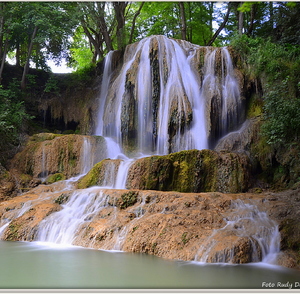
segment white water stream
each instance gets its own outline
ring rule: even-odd
[[[123,127],[122,118],[132,115],[121,110],[128,97],[125,94],[129,75],[134,83],[134,95],[136,102],[135,116],[137,125],[136,132],[137,142],[135,158],[155,154],[163,155],[173,152],[184,150],[208,148],[208,136],[206,116],[206,105],[210,95],[216,95],[221,98],[220,136],[226,134],[237,126],[239,113],[241,106],[237,81],[234,76],[234,71],[228,48],[221,48],[221,76],[216,74],[216,57],[217,49],[209,48],[205,57],[203,72],[202,84],[197,67],[194,63],[199,46],[190,45],[186,42],[180,43],[162,36],[152,36],[139,42],[134,51],[125,56],[125,62],[118,77],[112,82],[112,64],[113,52],[109,53],[105,60],[99,103],[98,120],[95,135],[105,137],[107,148],[107,158],[113,159],[106,166],[103,188],[125,189],[128,170],[135,159],[125,155],[123,140],[127,134]],[[78,229],[91,221],[96,214],[107,206],[107,196],[103,194],[100,186],[87,189],[73,191],[61,211],[53,213],[42,221],[38,229],[37,240],[45,242],[50,242],[68,245],[72,244],[77,235]],[[226,226],[220,230],[235,230],[237,236],[248,236],[255,241],[253,245],[254,251],[252,259],[256,261],[260,258],[254,254],[259,249],[254,246],[259,246],[262,253],[262,260],[266,261],[279,251],[279,238],[278,227],[253,205],[237,202],[238,214],[227,220]],[[153,100],[153,86],[152,81],[154,76],[149,54],[153,41],[158,41],[157,46],[158,77],[159,89],[158,101]],[[81,157],[81,173],[85,175],[89,171],[94,163],[92,148],[89,141],[84,139]],[[215,244],[214,237],[219,231],[215,231],[201,247],[195,259],[206,262],[210,252]],[[119,233],[114,249],[121,250],[127,231],[126,225]],[[29,204],[21,209],[14,217],[18,217],[31,208]],[[0,236],[9,224],[10,220],[1,223]],[[170,123],[174,123],[174,133],[170,134]],[[135,76],[131,76],[138,59]],[[243,226],[246,219],[251,226]],[[154,103],[157,103],[157,108],[154,112]],[[221,258],[217,262],[228,261]],[[143,212],[138,216],[143,218]],[[177,117],[178,121],[172,122]],[[177,113],[175,117],[173,112]]]
[[[231,201],[232,213],[225,219],[226,225],[220,229],[215,230],[200,247],[195,257],[195,261],[206,262],[231,263],[234,261],[234,257],[235,252],[234,248],[227,248],[219,252],[215,251],[220,242],[223,242],[222,236],[225,236],[229,234],[239,237],[245,237],[250,240],[252,249],[251,260],[253,262],[257,262],[261,261],[267,263],[276,263],[276,258],[280,250],[280,235],[278,226],[274,221],[269,218],[265,212],[259,210],[257,204],[253,203],[246,203],[241,200]]]

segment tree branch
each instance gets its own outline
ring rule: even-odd
[[[211,39],[206,45],[207,46],[211,46],[215,40],[218,36],[225,26],[228,20],[231,8],[231,2],[229,2],[228,5],[227,12],[222,23]]]

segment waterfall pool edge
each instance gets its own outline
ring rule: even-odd
[[[105,251],[73,246],[64,247],[40,242],[20,242],[0,241],[0,289],[262,289],[269,285],[275,285],[271,288],[289,289],[292,285],[292,289],[300,289],[300,272],[278,266],[274,266],[262,263],[256,263],[240,265],[224,264],[206,264],[195,262],[169,260],[150,255],[139,253],[130,253],[118,251]]]

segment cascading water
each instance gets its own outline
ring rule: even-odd
[[[96,134],[113,138],[120,146],[121,151],[129,143],[138,153],[146,155],[153,154],[165,155],[171,152],[192,149],[203,149],[208,147],[205,120],[205,102],[200,93],[199,82],[195,67],[191,61],[197,51],[190,48],[183,48],[175,41],[162,36],[153,36],[140,41],[133,53],[127,59],[118,77],[108,91],[106,97],[101,95],[99,109],[99,127],[97,127]],[[108,60],[105,64],[104,74],[109,72],[105,65],[109,64]],[[104,88],[108,77],[103,77]],[[154,50],[158,51],[155,56],[151,56]],[[156,45],[157,41],[157,49],[153,49]]]
[[[94,157],[92,151],[92,146],[90,142],[90,141],[86,138],[83,139],[83,144],[81,153],[81,157],[80,159],[81,163],[80,166],[81,166],[80,170],[80,174],[85,174],[92,168],[94,161]]]
[[[72,193],[69,200],[66,204],[63,205],[63,209],[60,211],[52,214],[41,222],[37,234],[37,239],[42,242],[50,242],[65,245],[71,245],[78,234],[75,233],[79,230],[79,227],[90,221],[94,215],[107,205],[107,196],[98,188],[90,188],[83,192],[79,190]]]
[[[114,206],[114,214],[117,219],[117,206],[108,202],[108,196],[103,192],[103,188],[116,189],[125,189],[128,170],[135,158],[154,154],[163,155],[183,150],[208,148],[216,140],[239,127],[243,119],[239,88],[229,52],[227,48],[205,48],[182,41],[172,40],[162,36],[152,36],[126,48],[124,64],[118,76],[113,73],[112,64],[114,52],[110,52],[105,58],[95,135],[104,137],[107,145],[106,162],[101,187],[72,191],[60,211],[52,213],[38,225],[37,241],[50,242],[69,245],[75,242],[79,230],[84,229],[94,217],[109,206]],[[233,204],[234,213],[226,218],[226,225],[212,234],[200,248],[195,258],[196,261],[232,262],[234,251],[229,248],[226,252],[221,250],[218,256],[210,256],[216,245],[218,235],[231,230],[237,238],[248,237],[254,250],[250,261],[267,261],[278,253],[279,236],[278,227],[264,213],[259,211],[255,205],[238,201]],[[93,157],[93,148],[88,139],[84,138],[81,154],[81,174],[87,173],[96,161]],[[115,230],[115,243],[109,249],[121,250],[130,226],[126,225]],[[24,214],[31,207],[28,201],[28,205],[15,212],[9,220],[1,223],[0,234],[5,231],[11,220]],[[145,200],[136,209],[134,222],[144,216],[143,207]],[[202,68],[199,67],[199,52],[204,52]],[[43,170],[46,170],[45,161],[43,156],[42,162]],[[96,234],[90,243],[96,242]],[[65,190],[72,188],[66,184]]]
[[[269,218],[265,212],[260,211],[255,203],[246,203],[241,200],[232,201],[232,213],[225,219],[226,225],[220,229],[214,231],[203,243],[195,257],[196,261],[204,262],[229,263],[235,263],[235,256],[236,250],[234,247],[230,248],[227,247],[223,249],[220,246],[224,240],[224,236],[232,235],[232,236],[240,238],[245,238],[250,241],[250,245],[252,248],[251,256],[249,256],[249,261],[254,262],[259,262],[274,263],[280,250],[280,235],[278,226],[274,221]]]

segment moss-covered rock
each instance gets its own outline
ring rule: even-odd
[[[46,182],[47,184],[51,184],[55,182],[62,181],[60,180],[65,180],[66,178],[64,174],[62,173],[56,173],[47,177]]]
[[[138,191],[129,191],[121,195],[121,199],[119,199],[118,204],[118,205],[121,209],[125,209],[130,206],[134,205],[137,201],[138,197]]]
[[[57,178],[63,179],[71,177],[82,173],[86,164],[92,165],[106,157],[106,141],[101,137],[94,136],[68,135],[59,135],[55,134],[41,133],[30,137],[27,144],[22,151],[17,154],[12,160],[11,169],[16,171],[16,175],[30,176],[34,179],[43,178],[47,176],[52,176],[47,180],[49,184],[59,179]]]
[[[98,185],[101,186],[109,186],[113,185],[115,175],[117,174],[118,167],[120,163],[120,160],[115,160],[105,159],[93,166],[93,168],[82,178],[78,181],[77,186],[80,189],[88,188],[89,187]]]
[[[239,192],[244,191],[248,188],[250,180],[249,163],[247,156],[233,153],[220,153],[210,150],[190,150],[170,154],[165,156],[153,156],[136,160],[129,170],[127,181],[127,188],[133,189],[171,191],[190,192],[206,192],[210,191],[231,192]]]
[[[60,205],[67,202],[70,196],[70,194],[68,193],[62,193],[59,197],[54,200],[54,204],[55,203]]]
[[[211,191],[230,192],[241,192],[247,190],[250,183],[250,164],[246,155],[231,153],[220,153],[210,150],[191,150],[178,152],[163,156],[152,156],[139,159],[132,164],[129,169],[127,179],[126,188],[131,189],[168,191],[191,192],[207,192]],[[113,160],[107,159],[98,163],[92,168],[88,174],[78,181],[78,188],[85,188],[97,185],[104,186],[112,186],[117,173],[120,160]]]

